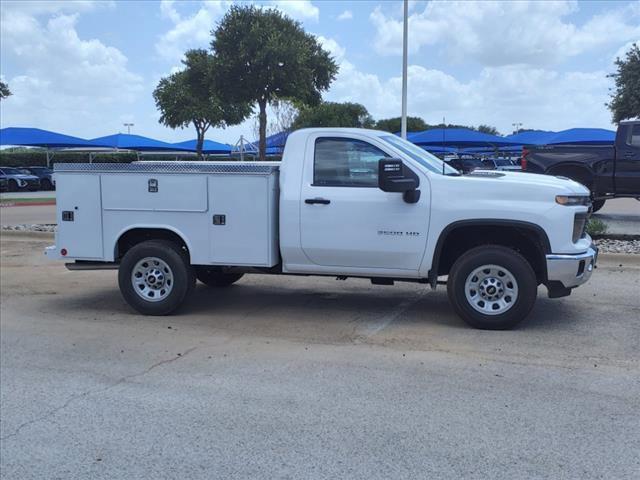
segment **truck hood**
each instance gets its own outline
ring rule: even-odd
[[[567,178],[548,175],[528,173],[523,172],[497,171],[477,171],[462,177],[471,181],[483,181],[495,183],[496,187],[501,188],[500,185],[516,187],[526,189],[538,190],[542,189],[547,190],[552,190],[560,194],[566,194],[587,195],[590,193],[588,188],[577,182]]]

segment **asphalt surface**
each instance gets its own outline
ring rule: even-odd
[[[640,258],[636,256],[603,256],[592,280],[568,298],[551,300],[541,295],[531,317],[513,332],[488,332],[469,329],[450,311],[444,290],[432,292],[419,285],[373,286],[363,280],[338,281],[327,278],[247,276],[227,290],[212,290],[199,285],[190,303],[176,317],[139,317],[120,299],[115,271],[71,272],[42,258],[41,251],[47,241],[4,235],[1,242],[0,295],[0,465],[3,479],[106,479],[361,478],[622,479],[638,478],[640,467]]]

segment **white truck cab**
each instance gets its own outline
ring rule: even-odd
[[[214,287],[229,286],[247,273],[321,275],[370,278],[374,284],[390,285],[397,281],[421,282],[433,287],[445,282],[452,305],[460,316],[474,327],[494,329],[510,328],[527,316],[535,301],[539,284],[545,284],[551,297],[565,296],[590,278],[598,254],[584,228],[590,211],[589,190],[568,179],[514,172],[477,172],[463,176],[433,155],[390,133],[363,129],[313,128],[290,133],[280,162],[137,162],[130,164],[56,164],[55,171],[58,192],[56,245],[46,249],[47,257],[66,260],[68,269],[119,268],[119,285],[126,302],[143,314],[162,315],[175,311],[185,300],[197,280]]]

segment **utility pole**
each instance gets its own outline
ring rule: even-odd
[[[515,130],[515,134],[518,134],[523,125],[523,123],[519,122],[514,122],[516,123],[512,123],[512,127],[513,126]]]
[[[406,140],[407,136],[407,81],[408,59],[408,0],[404,0],[403,38],[403,62],[402,85],[402,105],[401,128],[401,137]]]
[[[124,126],[127,127],[127,134],[130,134],[130,129],[133,125],[134,127],[134,123],[123,123]]]

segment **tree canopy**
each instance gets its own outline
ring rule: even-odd
[[[276,100],[290,100],[302,105],[317,105],[321,99],[321,92],[327,89],[335,77],[338,67],[329,53],[323,49],[316,37],[305,32],[300,23],[293,20],[277,10],[257,7],[253,5],[245,6],[234,5],[230,8],[212,34],[211,48],[218,60],[217,69],[225,81],[225,96],[230,100],[257,104],[259,111],[259,152],[261,160],[265,158],[267,117],[266,106]]]
[[[640,117],[640,46],[634,43],[623,59],[617,58],[615,64],[618,70],[614,73],[607,76],[615,80],[615,88],[611,95],[611,100],[608,106],[612,113],[613,121],[618,122],[625,119]]]
[[[372,128],[374,124],[373,120],[365,107],[360,104],[347,102],[343,103],[329,102],[323,102],[318,105],[307,107],[301,109],[293,124],[293,129],[313,127],[340,127],[363,128]]]
[[[387,131],[391,133],[395,133],[401,131],[401,117],[395,117],[391,118],[378,120],[375,124],[375,129]],[[428,126],[422,118],[407,116],[407,131],[412,132],[421,131],[426,130]]]
[[[186,69],[161,79],[153,94],[157,107],[161,111],[160,122],[171,128],[184,128],[192,124],[196,128],[197,138],[197,155],[201,156],[205,133],[211,127],[224,127],[242,122],[251,113],[251,105],[246,102],[232,101],[223,97],[219,89],[220,81],[217,77],[216,62],[214,57],[205,50],[190,50],[185,55],[184,64]]]
[[[492,135],[500,136],[500,134],[498,130],[494,127],[489,125],[482,124],[478,126],[476,130],[479,132]]]
[[[12,95],[8,85],[4,82],[0,81],[0,99],[4,99],[11,95]]]

